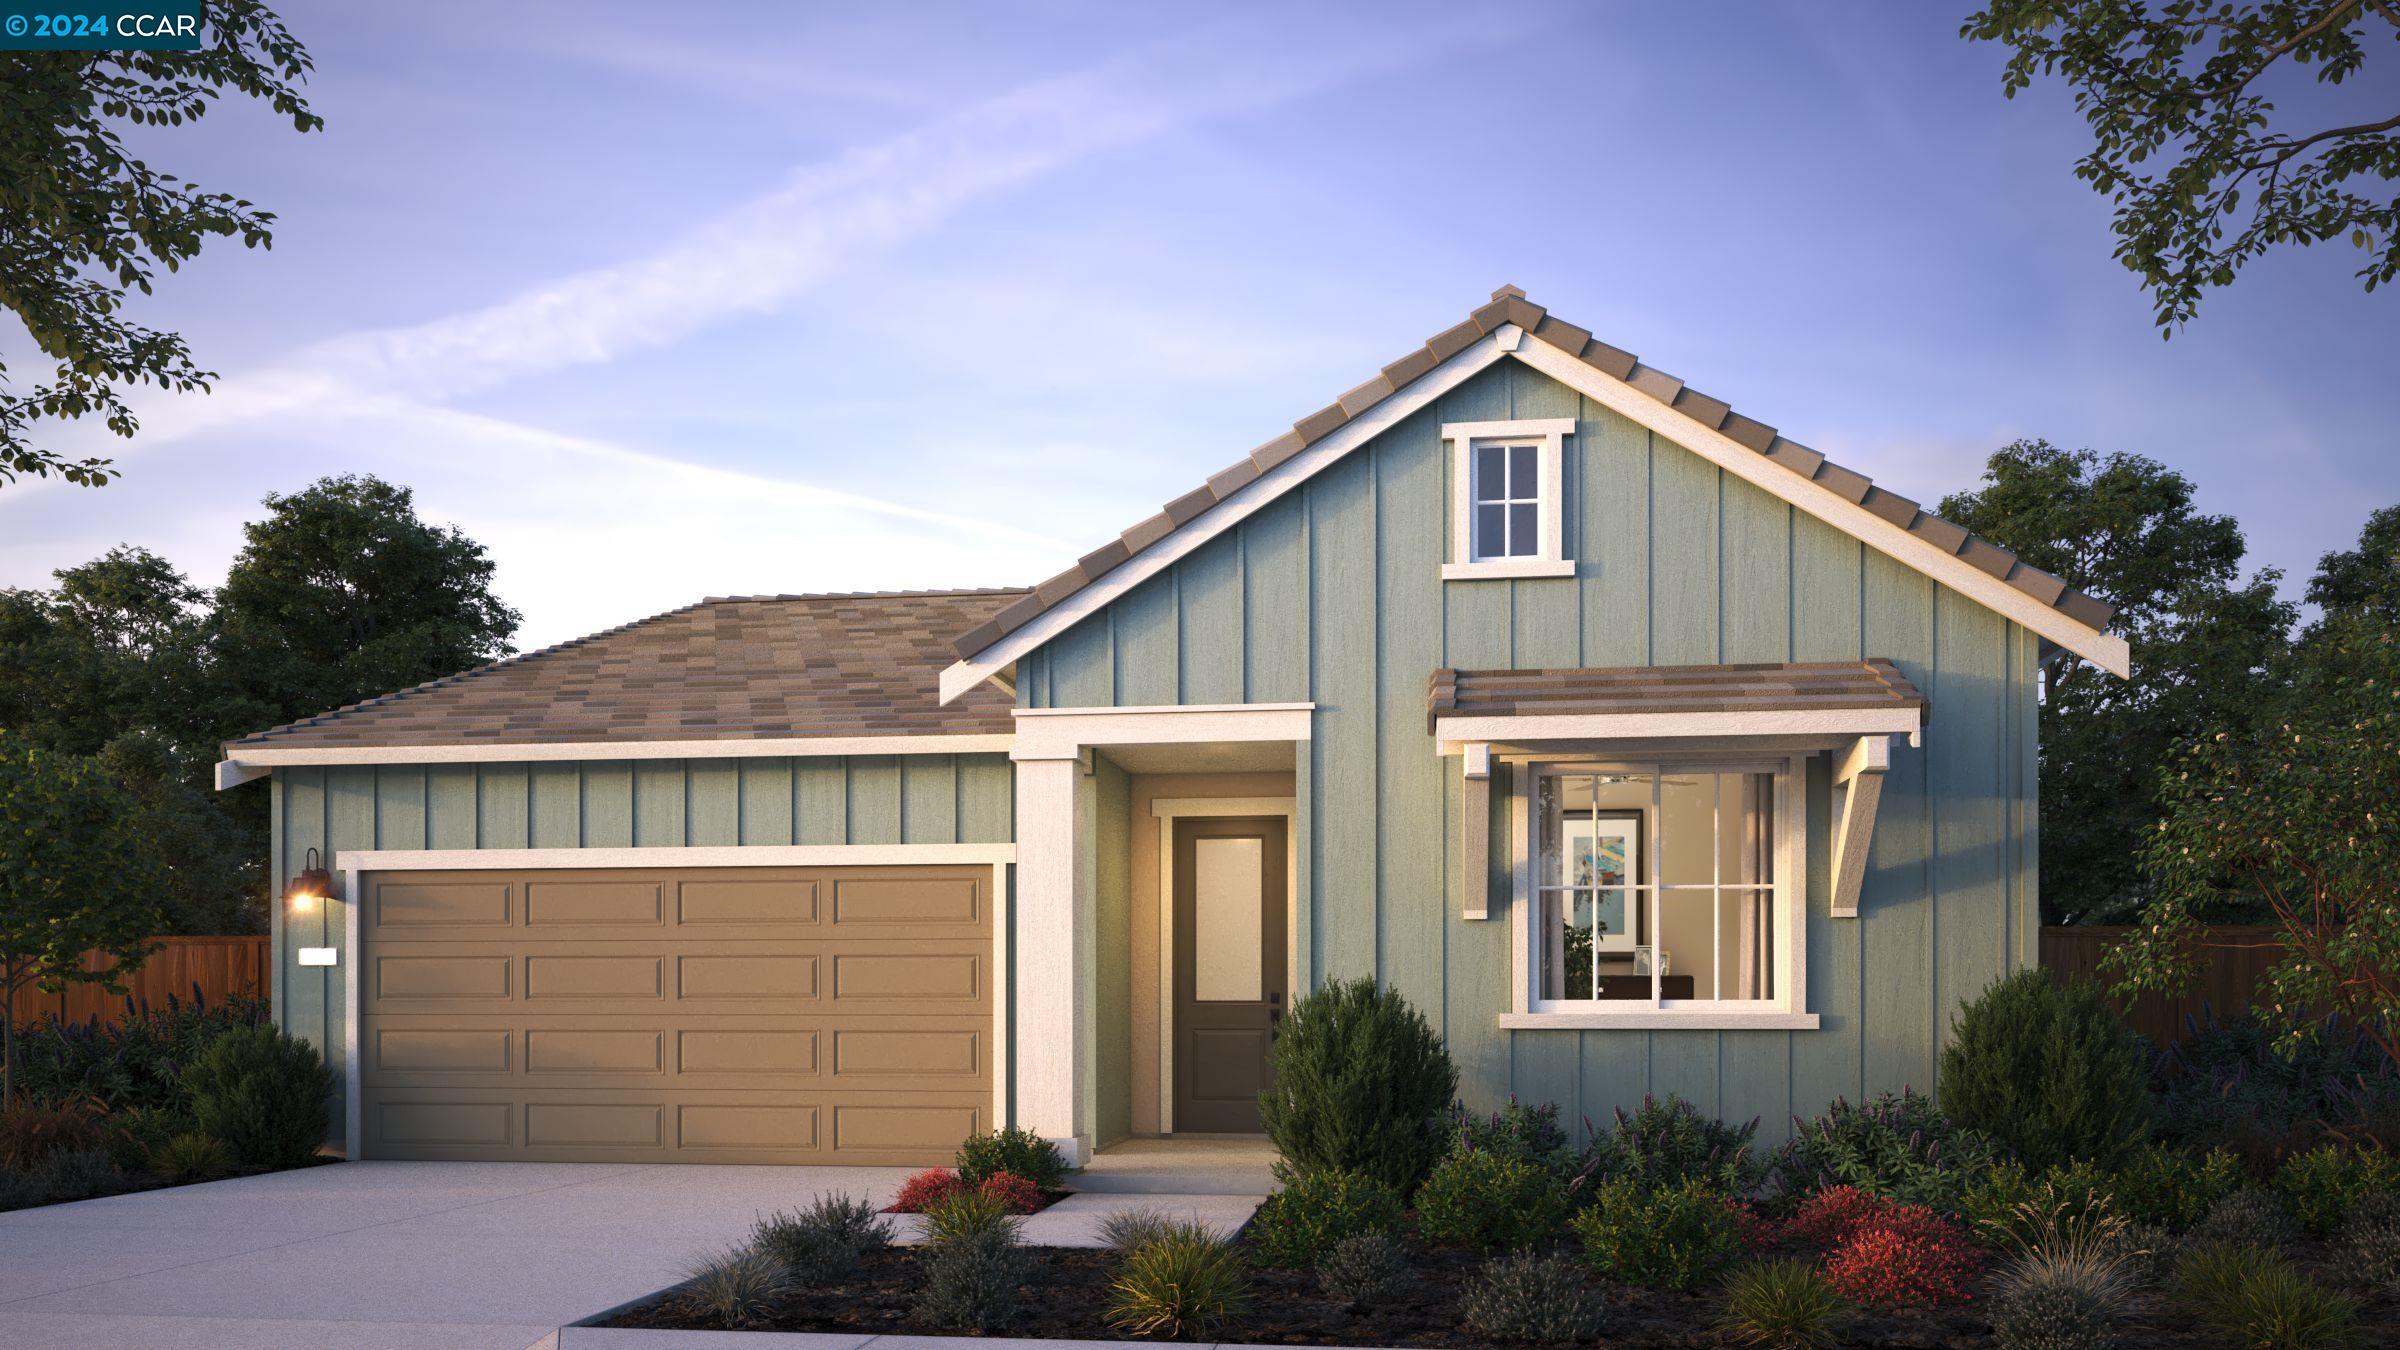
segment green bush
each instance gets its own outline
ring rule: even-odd
[[[970,1136],[956,1153],[956,1172],[966,1186],[980,1186],[987,1178],[1003,1172],[1026,1178],[1045,1191],[1058,1189],[1068,1170],[1062,1154],[1051,1141],[1029,1130],[1012,1127]]]
[[[2198,1024],[2161,1057],[2156,1069],[2158,1129],[2162,1137],[2197,1147],[2228,1146],[2255,1165],[2270,1165],[2295,1148],[2318,1141],[2329,1128],[2352,1130],[2400,1104],[2400,1071],[2368,1037],[2327,1021],[2288,1036],[2286,1028],[2252,1013]]]
[[[704,1258],[687,1269],[685,1284],[673,1300],[691,1317],[728,1331],[757,1330],[769,1327],[789,1303],[794,1292],[789,1275],[780,1261],[756,1248],[742,1247]]]
[[[2400,1223],[2384,1221],[2363,1221],[2355,1213],[2335,1243],[2328,1262],[2339,1284],[2373,1297],[2400,1295]]]
[[[223,1031],[181,1075],[198,1129],[224,1142],[239,1161],[253,1167],[297,1166],[313,1157],[327,1134],[328,1108],[336,1082],[314,1047],[271,1026]]]
[[[1329,1246],[1317,1260],[1316,1271],[1320,1288],[1343,1307],[1358,1309],[1393,1296],[1404,1290],[1412,1277],[1403,1247],[1385,1231],[1367,1231],[1353,1234]]]
[[[25,1174],[35,1203],[63,1203],[113,1194],[125,1188],[125,1177],[102,1149],[66,1150],[51,1154]]]
[[[2135,1222],[2181,1234],[2200,1222],[2218,1201],[2240,1188],[2242,1181],[2240,1162],[2229,1150],[2215,1149],[2201,1155],[2167,1143],[2154,1143],[2132,1153],[2114,1175],[2113,1189],[2121,1212]]]
[[[2014,1160],[2004,1160],[1992,1166],[1961,1198],[1960,1215],[1979,1239],[2002,1250],[2021,1250],[2031,1246],[2045,1233],[2063,1226],[2080,1227],[2118,1212],[2113,1199],[2113,1179],[2092,1163],[2078,1162],[2035,1173]]]
[[[1519,1158],[1561,1171],[1569,1169],[1573,1162],[1566,1133],[1559,1124],[1559,1108],[1554,1102],[1527,1106],[1512,1096],[1500,1110],[1483,1116],[1471,1111],[1462,1103],[1453,1104],[1446,1152],[1452,1154],[1472,1150]]]
[[[1885,1093],[1861,1106],[1838,1098],[1820,1118],[1800,1124],[1775,1158],[1774,1169],[1788,1190],[1804,1194],[1837,1185],[1847,1185],[1906,1204],[1920,1205],[1945,1214],[1958,1213],[1965,1193],[1999,1158],[1998,1146],[1988,1136],[1952,1125],[1928,1098],[1905,1090],[1900,1094]]]
[[[802,1209],[781,1211],[758,1221],[754,1228],[750,1246],[780,1260],[796,1282],[809,1286],[838,1282],[854,1272],[864,1257],[889,1245],[894,1232],[891,1224],[870,1201],[843,1196],[821,1196]]]
[[[1502,1255],[1486,1263],[1468,1283],[1460,1300],[1462,1324],[1471,1335],[1493,1342],[1572,1343],[1594,1339],[1606,1324],[1607,1304],[1573,1260],[1561,1255],[1522,1251]]]
[[[1739,1222],[1727,1197],[1697,1178],[1652,1191],[1629,1177],[1600,1184],[1590,1206],[1576,1215],[1571,1225],[1591,1266],[1621,1281],[1646,1287],[1688,1290],[1698,1288],[1734,1259],[1741,1247]]]
[[[37,1101],[61,1101],[80,1096],[94,1097],[113,1113],[136,1109],[182,1111],[185,1100],[181,1073],[225,1031],[254,1029],[271,1023],[270,1004],[264,999],[240,994],[212,1003],[196,993],[190,1002],[171,996],[158,1005],[128,999],[124,1015],[113,1022],[94,1017],[77,1024],[52,1018],[19,1031],[15,1067],[18,1092]]]
[[[230,1149],[220,1140],[197,1130],[176,1135],[149,1152],[147,1160],[148,1169],[163,1177],[180,1181],[204,1181],[224,1176],[234,1169],[236,1161]]]
[[[2104,1350],[2118,1343],[2120,1330],[2138,1311],[2142,1258],[2125,1239],[2121,1220],[2068,1234],[2051,1232],[2001,1269],[1993,1305],[1994,1334],[2004,1350]]]
[[[2282,1196],[2294,1219],[2313,1236],[2328,1236],[2341,1227],[2354,1207],[2364,1196],[2390,1193],[2400,1188],[2400,1170],[2392,1156],[2379,1149],[2342,1150],[2332,1145],[2323,1145],[2289,1156],[2274,1178],[2274,1189]]]
[[[1297,1171],[1347,1170],[1375,1176],[1406,1196],[1440,1157],[1444,1141],[1443,1117],[1457,1086],[1456,1070],[1432,1029],[1401,995],[1362,979],[1331,982],[1295,1002],[1272,1047],[1273,1086],[1260,1096],[1263,1127],[1284,1158]]]
[[[1993,1137],[2034,1169],[2086,1158],[2111,1166],[2145,1141],[2151,1124],[2148,1057],[2141,1039],[2109,1008],[2098,985],[2085,982],[2064,985],[2039,969],[2024,969],[1996,981],[1956,1013],[1940,1067],[1940,1109],[1954,1124]]]
[[[1715,1326],[1723,1341],[1773,1350],[1818,1350],[1838,1344],[1841,1325],[1851,1312],[1848,1304],[1810,1263],[1789,1258],[1737,1265],[1723,1280],[1725,1303]]]
[[[1608,1179],[1631,1179],[1646,1188],[1671,1186],[1697,1178],[1730,1195],[1744,1195],[1757,1185],[1766,1170],[1751,1145],[1758,1121],[1737,1128],[1705,1115],[1690,1103],[1672,1094],[1662,1100],[1647,1094],[1637,1111],[1615,1108],[1613,1127],[1591,1139],[1582,1167],[1583,1175]]]
[[[2258,1188],[2244,1188],[2227,1195],[2214,1204],[2192,1235],[2201,1241],[2249,1246],[2272,1251],[2294,1241],[2300,1233],[2282,1197],[2274,1191]]]
[[[1433,1169],[1416,1196],[1418,1233],[1426,1239],[1483,1247],[1529,1247],[1557,1237],[1571,1209],[1567,1186],[1554,1169],[1527,1159],[1480,1151],[1452,1153]]]
[[[1246,1314],[1250,1301],[1249,1273],[1238,1251],[1196,1223],[1172,1224],[1165,1234],[1132,1250],[1124,1259],[1108,1291],[1105,1319],[1111,1327],[1137,1337],[1208,1338]]]
[[[1260,1206],[1249,1226],[1260,1259],[1270,1265],[1295,1268],[1310,1266],[1337,1242],[1370,1231],[1396,1231],[1402,1223],[1403,1204],[1397,1192],[1376,1177],[1349,1171],[1323,1171],[1311,1173],[1284,1173],[1281,1188]]]
[[[1002,1234],[1012,1246],[1020,1238],[1023,1222],[1004,1198],[981,1190],[955,1192],[932,1203],[922,1211],[923,1240],[926,1245],[937,1246],[978,1239],[990,1234]]]
[[[984,1334],[1000,1330],[1016,1317],[1020,1302],[1019,1288],[1025,1273],[1025,1258],[1012,1223],[981,1228],[921,1248],[922,1286],[915,1308],[917,1319],[935,1328]]]
[[[2281,1254],[2235,1243],[2207,1242],[2192,1248],[2178,1264],[2171,1285],[2176,1298],[2206,1325],[2233,1334],[2253,1346],[2289,1350],[2346,1344],[2359,1311],[2356,1302],[2322,1288],[2297,1271]]]

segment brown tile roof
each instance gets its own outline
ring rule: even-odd
[[[956,656],[971,658],[1310,445],[1326,436],[1503,324],[1513,324],[1531,335],[1854,504],[1861,504],[1946,553],[1954,554],[2096,631],[2107,623],[2113,608],[1987,541],[1783,436],[1773,428],[1591,336],[1588,331],[1556,318],[1514,286],[1503,286],[1465,321],[1435,335],[1332,404],[1296,422],[1293,430],[1271,440],[1166,507],[954,640]]]
[[[718,598],[241,738],[226,745],[228,755],[265,748],[342,748],[531,743],[612,743],[760,738],[1009,733],[1011,698],[986,684],[944,707],[938,697],[938,673],[947,660],[947,636],[1028,592],[987,590]]]
[[[1436,669],[1429,679],[1428,724],[1441,717],[1694,712],[1788,711],[1914,707],[1929,715],[1928,701],[1888,658],[1847,662],[1521,670]]]

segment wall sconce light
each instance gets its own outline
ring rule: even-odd
[[[304,868],[293,877],[284,895],[284,899],[291,912],[299,914],[312,912],[330,896],[331,882],[330,872],[321,866],[318,850],[310,847],[306,852]]]

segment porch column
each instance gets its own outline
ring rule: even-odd
[[[1087,1106],[1092,1066],[1084,1051],[1094,1032],[1087,968],[1094,943],[1092,898],[1080,859],[1086,847],[1078,801],[1082,764],[1077,746],[1020,748],[1016,752],[1016,881],[1014,1058],[1016,1065],[1016,1123],[1054,1141],[1073,1165],[1081,1165],[1092,1153],[1092,1122]]]

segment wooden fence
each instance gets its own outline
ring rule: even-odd
[[[2110,1001],[2135,1029],[2161,1047],[2182,1039],[2189,1019],[2205,1020],[2204,1009],[2213,1009],[2218,1016],[2228,1016],[2249,1009],[2265,973],[2281,956],[2272,945],[2240,948],[2211,947],[2202,953],[2200,974],[2182,994],[2172,998],[2150,993],[2130,999],[2111,993]],[[2095,980],[2107,986],[2114,978],[2099,967],[2104,954],[2133,930],[2123,926],[2053,926],[2040,930],[2039,963],[2056,978]],[[2261,926],[2225,926],[2210,931],[2219,939],[2270,940],[2276,930]]]
[[[141,969],[124,980],[124,994],[108,992],[102,984],[70,983],[62,994],[49,994],[30,988],[20,990],[15,1001],[20,1025],[38,1022],[54,1014],[76,1023],[97,1016],[106,1023],[122,1017],[129,997],[137,1003],[163,1004],[169,995],[188,1002],[196,990],[212,1004],[235,993],[269,994],[272,968],[266,935],[174,936],[152,939],[158,946]],[[102,952],[87,952],[83,960],[85,970],[107,970],[112,963]]]

